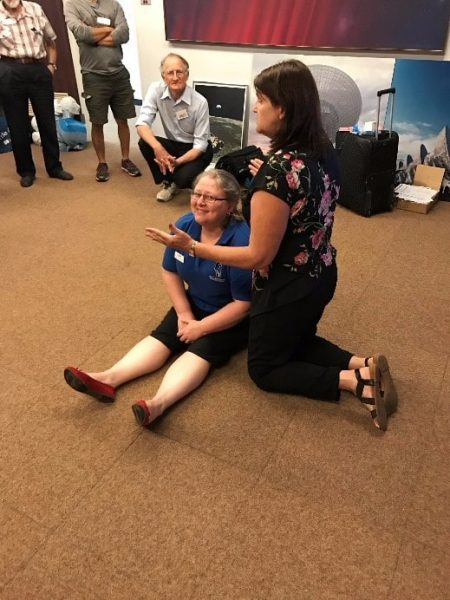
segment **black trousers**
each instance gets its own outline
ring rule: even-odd
[[[289,304],[281,306],[271,312],[251,316],[250,323],[248,354],[248,368],[250,377],[262,389],[273,392],[302,395],[312,398],[327,400],[339,400],[339,372],[346,369],[353,354],[316,335],[317,326],[325,308],[333,296],[337,281],[337,271],[335,266],[327,268],[316,286],[310,294]]]
[[[28,113],[28,100],[30,100],[40,134],[45,165],[48,174],[51,175],[62,168],[57,134],[54,107],[54,96],[52,75],[46,65],[42,63],[23,64],[18,62],[2,60],[0,83],[1,90],[0,95],[11,136],[13,152],[15,160],[17,173],[21,176],[30,175],[35,175],[36,171],[32,156],[31,146],[30,119]]]
[[[207,149],[201,156],[194,160],[177,167],[173,173],[162,174],[158,165],[155,161],[155,155],[153,149],[144,140],[140,139],[138,144],[141,151],[150,168],[153,177],[156,184],[160,184],[164,181],[171,183],[175,183],[178,188],[191,188],[192,183],[198,174],[205,170],[212,160],[213,152],[211,144],[209,142]],[[179,142],[156,136],[156,138],[168,152],[172,156],[178,157],[184,154],[192,148],[192,144]]]

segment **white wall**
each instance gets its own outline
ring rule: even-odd
[[[130,33],[130,38],[128,43],[123,46],[124,63],[127,67],[130,73],[130,78],[132,87],[135,91],[135,98],[141,99],[143,94],[139,64],[138,58],[139,54],[134,8],[134,0],[119,0],[126,15]]]

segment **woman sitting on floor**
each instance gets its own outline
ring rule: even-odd
[[[222,170],[210,170],[199,175],[194,183],[194,190],[191,195],[191,212],[177,220],[177,227],[186,232],[192,240],[190,248],[184,253],[167,247],[162,264],[162,276],[172,307],[152,334],[143,339],[112,367],[104,371],[87,373],[73,367],[65,368],[64,375],[66,382],[75,390],[89,395],[100,401],[109,403],[115,400],[117,387],[140,376],[154,372],[165,364],[172,354],[180,354],[167,371],[159,388],[151,399],[138,401],[132,407],[137,422],[141,425],[148,425],[166,409],[202,384],[212,367],[223,365],[234,354],[247,345],[251,286],[251,271],[237,267],[227,267],[218,262],[196,257],[195,242],[203,245],[242,246],[249,243],[249,228],[236,209],[241,195],[239,185],[232,175]]]

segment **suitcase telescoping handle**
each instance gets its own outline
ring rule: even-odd
[[[393,86],[390,88],[381,90],[377,92],[378,102],[377,118],[376,135],[376,139],[378,139],[379,125],[380,116],[381,96],[388,94],[392,94],[391,108],[390,113],[390,117],[389,138],[392,134],[393,115],[394,105],[394,101],[396,90]]]

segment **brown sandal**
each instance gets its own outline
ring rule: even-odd
[[[357,380],[356,395],[362,403],[374,407],[374,408],[370,410],[370,415],[380,429],[384,431],[387,429],[387,413],[384,399],[384,395],[381,390],[381,374],[380,370],[375,363],[372,365],[367,365],[368,359],[365,359],[365,363],[370,370],[370,379],[366,379],[362,377],[359,369],[355,369],[355,375]],[[363,396],[364,386],[370,386],[374,387],[375,394],[374,398]]]
[[[390,371],[388,361],[385,355],[378,353],[373,356],[373,360],[380,373],[381,388],[380,393],[383,397],[387,416],[389,416],[397,410],[398,402],[398,396],[396,390]]]

